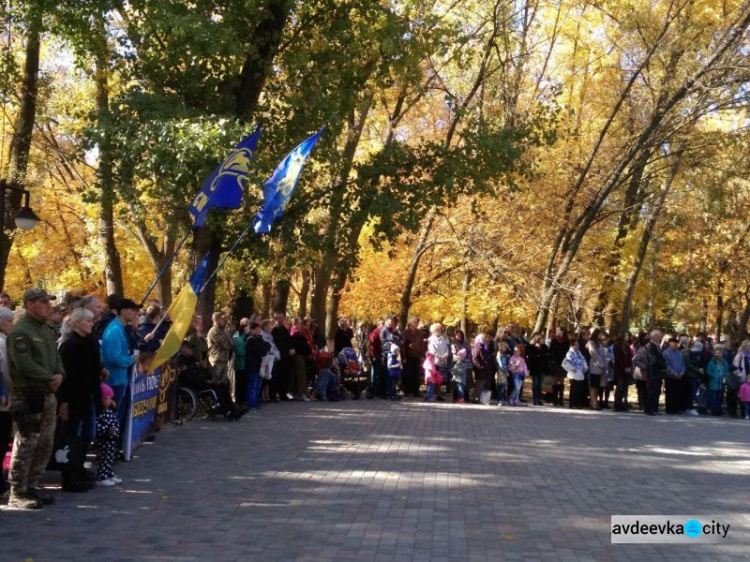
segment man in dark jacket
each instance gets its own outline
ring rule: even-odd
[[[650,334],[650,340],[646,347],[646,353],[648,364],[647,395],[644,407],[644,413],[647,415],[659,415],[659,397],[661,393],[662,380],[664,379],[666,371],[666,363],[662,353],[661,347],[662,333],[658,330],[653,330]]]
[[[406,396],[420,397],[420,368],[427,350],[427,344],[422,332],[418,329],[419,319],[415,317],[410,318],[406,329],[404,333],[404,346],[405,364],[403,374],[403,389]]]
[[[253,323],[250,327],[251,333],[245,342],[245,370],[247,374],[247,396],[246,400],[247,406],[251,409],[256,409],[259,407],[258,403],[262,382],[260,375],[262,361],[265,356],[271,352],[271,345],[264,340],[261,335],[261,326],[257,323]]]
[[[286,319],[283,313],[277,313],[273,316],[276,323],[271,333],[275,344],[279,351],[281,358],[276,364],[275,368],[275,372],[270,382],[270,395],[272,401],[278,401],[279,398],[284,401],[291,399],[289,388],[289,382],[292,365],[292,361],[295,351],[293,348],[290,331],[286,324]]]

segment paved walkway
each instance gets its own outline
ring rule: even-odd
[[[377,401],[272,405],[235,423],[199,422],[162,431],[155,442],[140,448],[134,461],[118,468],[124,484],[118,488],[94,490],[86,494],[57,494],[57,503],[39,512],[0,512],[0,560],[66,561],[93,560],[222,561],[436,561],[617,560],[628,561],[747,560],[750,528],[750,421],[582,412],[548,408],[505,408]],[[720,516],[732,522],[734,542],[717,545],[611,545],[609,532],[610,514],[690,514]]]

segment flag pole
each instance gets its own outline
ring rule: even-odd
[[[186,234],[180,242],[172,254],[168,259],[160,272],[153,283],[148,289],[146,293],[140,303],[138,308],[142,308],[150,294],[171,265],[174,259],[192,232],[191,228]]]
[[[215,269],[201,287],[199,294],[202,292],[216,275],[225,262],[237,247],[242,240],[250,231],[253,227],[254,220],[252,220],[224,256]]]

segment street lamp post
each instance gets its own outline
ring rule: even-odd
[[[0,256],[4,256],[4,248],[6,219],[5,215],[6,209],[6,191],[12,191],[23,194],[23,205],[16,214],[14,218],[16,227],[22,230],[31,230],[40,220],[29,205],[30,191],[11,185],[4,179],[0,179],[0,227],[2,230],[0,233]],[[3,280],[5,275],[2,275]]]

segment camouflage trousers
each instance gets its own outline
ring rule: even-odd
[[[57,401],[53,393],[48,393],[44,399],[43,411],[39,413],[29,413],[28,406],[23,393],[14,393],[12,397],[12,410],[14,426],[16,432],[9,472],[9,481],[13,495],[25,494],[28,488],[36,488],[44,472],[52,453],[56,421]]]

